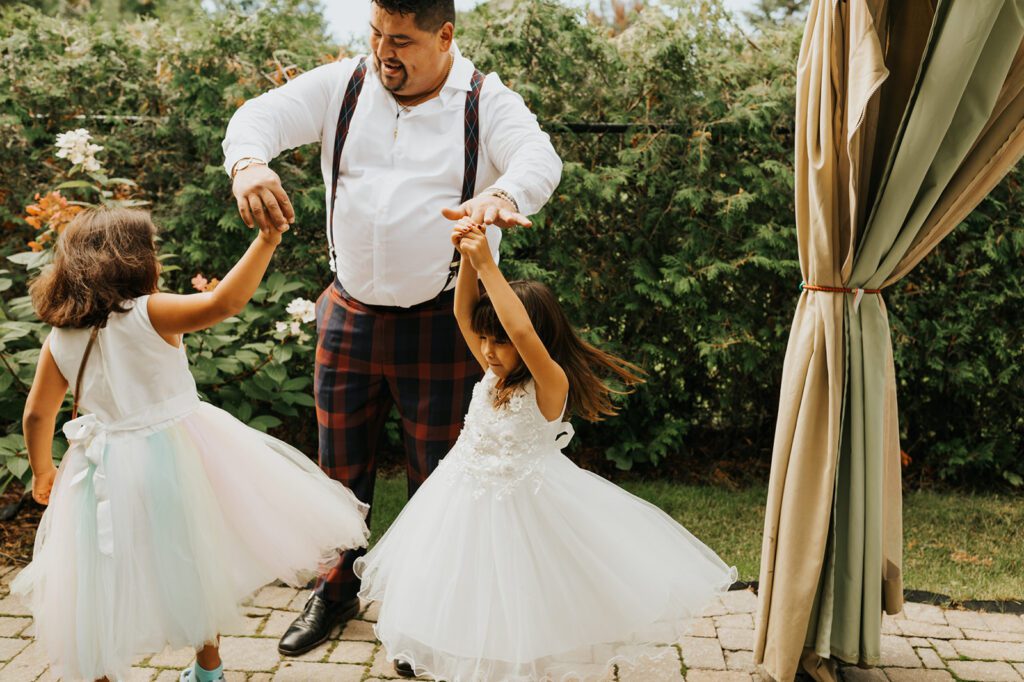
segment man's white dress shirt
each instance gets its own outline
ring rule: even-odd
[[[453,249],[450,240],[452,225],[439,211],[460,205],[464,171],[464,106],[474,68],[453,43],[454,66],[438,97],[408,109],[401,107],[381,83],[371,55],[367,57],[367,71],[342,154],[333,229],[338,279],[353,297],[367,304],[408,307],[436,297],[446,280]],[[321,168],[329,199],[335,129],[346,87],[359,59],[348,58],[312,69],[284,85],[246,102],[231,118],[223,144],[227,171],[242,157],[256,157],[269,161],[287,149],[315,142],[321,142]],[[492,73],[486,76],[480,94],[480,140],[476,193],[493,186],[511,193],[524,215],[536,213],[551,196],[560,179],[562,165],[548,138],[521,98]],[[491,225],[488,238],[496,259],[502,230]]]

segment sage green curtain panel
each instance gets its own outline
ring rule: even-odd
[[[798,66],[796,158],[796,219],[802,276],[809,285],[848,289],[849,294],[804,290],[798,303],[785,361],[763,541],[755,658],[775,680],[791,680],[800,664],[819,680],[834,679],[834,660],[871,666],[879,662],[882,612],[902,609],[902,511],[896,385],[888,318],[882,295],[856,291],[884,289],[903,277],[982,200],[1024,153],[1024,0],[947,0],[893,3],[876,0],[812,0]]]

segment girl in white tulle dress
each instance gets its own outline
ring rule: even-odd
[[[614,412],[602,373],[629,384],[638,382],[637,368],[580,340],[550,290],[539,282],[507,282],[494,262],[482,228],[463,218],[451,235],[463,258],[456,288],[455,311],[461,330],[486,374],[475,388],[460,439],[373,549],[355,564],[364,599],[381,601],[376,633],[401,675],[421,674],[449,682],[531,680],[591,680],[607,678],[614,664],[643,678],[643,667],[660,655],[674,655],[672,646],[714,597],[734,583],[737,572],[664,512],[592,473],[580,469],[560,453],[574,433],[566,412],[591,420]],[[487,292],[479,296],[478,277]]]
[[[197,662],[181,673],[181,681],[223,680],[217,635],[244,620],[240,605],[254,590],[276,579],[300,586],[338,557],[338,550],[366,545],[365,506],[344,486],[329,479],[302,453],[198,399],[180,335],[214,325],[241,310],[256,289],[281,238],[280,230],[261,231],[240,261],[213,291],[185,296],[156,292],[159,268],[154,241],[155,229],[146,212],[123,209],[94,209],[78,214],[59,239],[53,266],[32,284],[31,293],[38,315],[54,327],[41,349],[36,377],[26,404],[24,426],[33,475],[33,497],[48,507],[38,528],[33,560],[13,581],[12,591],[26,599],[35,618],[36,638],[62,680],[127,677],[133,659],[169,647],[195,646]],[[69,386],[85,414],[63,425],[70,446],[57,470],[50,451],[56,418]]]

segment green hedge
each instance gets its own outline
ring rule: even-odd
[[[676,475],[721,459],[763,466],[770,454],[782,358],[800,281],[792,213],[793,92],[801,26],[764,26],[749,39],[736,31],[716,2],[682,3],[679,12],[646,11],[621,35],[587,23],[579,13],[547,0],[526,0],[497,7],[484,5],[460,18],[458,45],[483,71],[498,71],[542,119],[565,163],[562,184],[532,230],[513,231],[504,247],[509,275],[541,278],[553,286],[586,336],[648,368],[649,382],[624,402],[621,415],[598,425],[578,425],[577,453],[599,452],[617,465]],[[21,6],[0,12],[0,133],[2,252],[21,252],[34,233],[21,219],[33,196],[65,179],[66,164],[54,158],[53,139],[62,130],[86,126],[106,148],[99,156],[111,172],[139,182],[138,196],[151,201],[176,270],[168,273],[167,287],[185,292],[193,275],[221,276],[240,253],[248,235],[238,218],[222,168],[220,144],[227,121],[240,102],[270,87],[281,67],[308,69],[337,56],[319,17],[299,2],[283,0],[247,17],[222,12],[186,28],[150,20],[111,27],[91,17],[51,19]],[[901,388],[901,413],[910,480],[1020,484],[1024,475],[1023,315],[1019,173],[1008,178],[937,252],[889,294]],[[308,394],[312,358],[307,345],[272,332],[291,296],[314,299],[329,279],[323,238],[323,191],[316,147],[289,152],[275,163],[297,209],[297,226],[273,267],[281,276],[243,316],[243,322],[194,336],[190,342],[209,356],[196,362],[196,374],[208,398],[243,417],[263,416],[267,425],[312,453],[315,425],[307,400],[277,401],[275,393]],[[0,420],[15,450],[24,383],[43,328],[15,338],[0,335],[0,352],[17,375],[0,397]],[[24,269],[11,263],[0,277],[4,316],[24,319]],[[562,123],[600,121],[636,124],[625,133],[572,133]],[[146,119],[75,119],[75,115],[138,116]]]

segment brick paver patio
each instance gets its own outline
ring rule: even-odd
[[[842,668],[842,679],[858,682],[1024,681],[1024,616],[941,609],[931,605],[908,603],[903,613],[883,620],[883,664],[875,669]],[[342,629],[337,629],[327,644],[296,659],[283,659],[276,651],[277,640],[303,605],[308,592],[271,585],[256,594],[247,610],[248,619],[240,632],[226,633],[221,642],[227,682],[278,682],[303,681],[370,682],[397,679],[372,632],[376,609],[372,604]],[[730,592],[713,605],[675,649],[675,657],[662,659],[656,674],[646,670],[642,680],[625,674],[608,677],[623,682],[761,682],[752,665],[754,592],[746,590]],[[32,636],[32,620],[20,602],[9,594],[9,582],[19,569],[0,566],[0,680],[7,682],[54,681]],[[192,650],[168,650],[138,659],[129,682],[176,682],[179,670],[193,660]]]

